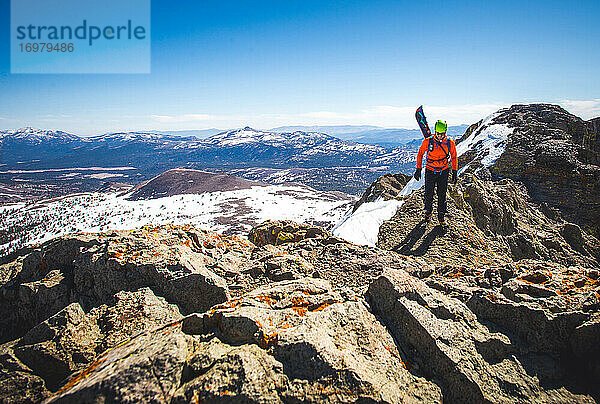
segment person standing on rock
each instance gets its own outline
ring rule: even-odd
[[[441,225],[445,225],[445,216],[447,209],[446,197],[448,181],[450,173],[450,161],[452,166],[452,183],[456,185],[457,179],[457,154],[454,140],[448,138],[446,134],[447,130],[447,125],[445,121],[438,120],[435,125],[435,134],[425,139],[420,146],[417,157],[417,168],[414,174],[415,181],[419,181],[421,177],[422,164],[423,156],[427,151],[425,177],[425,221],[429,220],[432,213],[433,199],[434,190],[437,185],[437,193],[438,207],[437,205],[438,218]]]

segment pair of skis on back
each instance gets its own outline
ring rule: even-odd
[[[428,138],[432,135],[429,127],[423,110],[423,105],[416,109],[415,117],[420,128],[424,138]],[[448,227],[447,226],[447,222],[443,221],[440,225],[444,228]],[[429,221],[431,214],[425,217],[425,222]]]

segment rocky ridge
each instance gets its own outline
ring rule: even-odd
[[[569,113],[559,106],[550,104],[530,104],[526,105],[515,105],[499,111],[493,116],[492,124],[506,125],[513,131],[506,141],[504,151],[489,169],[492,179],[510,178],[525,185],[530,196],[535,200],[559,211],[564,218],[588,231],[596,237],[600,237],[600,147],[600,118],[585,121]],[[469,164],[474,170],[480,165],[481,157],[477,155],[475,146],[472,151],[464,154],[459,160],[460,167]],[[481,130],[482,121],[469,128],[458,144],[472,133]]]

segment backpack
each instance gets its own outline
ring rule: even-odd
[[[432,136],[428,138],[429,143],[428,146],[428,150],[427,163],[431,163],[446,160],[447,162],[450,156],[449,151],[450,145],[449,140],[450,140],[447,136],[445,142],[440,142],[434,139],[434,136]],[[433,151],[434,147],[435,147],[435,143],[439,144],[441,148],[445,155],[443,158],[437,159],[431,159],[429,156],[429,152]],[[445,144],[446,145],[446,149],[445,149],[441,146]],[[434,172],[436,171],[434,168]]]

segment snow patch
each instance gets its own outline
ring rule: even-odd
[[[379,228],[383,222],[394,216],[400,206],[402,206],[403,202],[395,199],[387,200],[380,198],[372,202],[363,203],[355,212],[348,216],[332,230],[334,235],[359,245],[375,246],[378,239]]]

